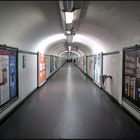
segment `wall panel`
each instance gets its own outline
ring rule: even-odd
[[[121,67],[120,69],[121,65],[121,54],[116,54],[114,55],[103,55],[103,75],[108,75],[112,76],[112,79],[108,78],[105,80],[104,84],[105,90],[119,102],[121,103],[121,86],[122,88],[121,84],[122,84],[121,80],[122,72],[120,71]]]
[[[91,56],[87,58],[87,73],[93,80],[94,74],[94,58],[95,57]]]
[[[35,89],[37,88],[37,55],[31,54],[25,54],[19,53],[19,70],[18,68],[19,72],[19,91],[20,95],[19,93],[21,99],[22,99],[30,93]],[[25,66],[23,69],[23,55],[25,58]]]

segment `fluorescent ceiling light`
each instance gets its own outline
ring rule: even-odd
[[[65,12],[66,23],[68,24],[72,23],[73,19],[73,12]]]
[[[69,46],[69,53],[71,50],[71,46]]]
[[[70,31],[65,31],[69,34],[72,32]]]

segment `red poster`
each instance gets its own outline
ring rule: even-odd
[[[43,84],[45,82],[46,78],[46,56],[42,54],[40,54],[39,57],[39,85]]]

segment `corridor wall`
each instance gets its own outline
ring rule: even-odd
[[[47,79],[49,77],[58,69],[66,62],[66,58],[65,57],[61,57],[50,55],[48,56],[48,60],[51,60],[48,62],[46,62],[50,64],[49,67],[46,68],[49,70],[49,75],[47,75]]]
[[[102,86],[103,89],[109,93],[107,94],[109,94],[114,98],[121,104],[122,100],[122,95],[120,94],[121,92],[122,82],[121,78],[122,76],[121,65],[122,61],[121,63],[121,53],[118,52],[117,54],[106,54],[108,55],[104,54],[103,57],[103,75],[107,75],[112,76],[112,79],[108,78],[106,78],[104,82],[104,86]]]
[[[101,86],[101,82],[102,68],[102,53],[101,53],[99,54],[98,54],[90,56],[85,56],[79,57],[76,59],[76,63],[75,63],[81,70],[82,71],[86,74],[91,78],[92,78],[95,83],[100,87]]]
[[[18,66],[18,76],[17,74],[18,80],[18,97],[13,100],[9,103],[5,105],[5,107],[1,110],[0,115],[0,122],[4,118],[9,114],[19,105],[32,93],[38,88],[39,88],[38,81],[38,77],[39,73],[38,69],[39,65],[38,66],[39,60],[38,62],[39,56],[38,58],[38,53],[29,52],[21,50],[18,50],[18,60],[17,58]],[[45,55],[46,57],[45,68],[46,66],[46,74],[45,81],[56,71],[66,62],[66,58],[65,57],[63,58],[57,57],[55,56]],[[53,59],[53,64],[55,64],[58,66],[50,72],[51,61],[50,60],[51,56],[52,58],[56,58],[58,59]],[[59,63],[58,65],[56,64]]]
[[[107,74],[105,75],[110,75],[114,78],[113,79],[111,82],[110,79],[106,79],[104,84],[104,88],[102,85],[102,89],[103,88],[118,101],[120,101],[120,95],[118,93],[118,89],[121,89],[119,88],[118,87],[118,83],[120,84],[119,86],[120,88],[121,83],[122,82],[118,81],[122,79],[119,77],[121,74],[120,69],[121,65],[121,61],[120,54],[118,57],[117,54],[114,58],[114,55],[106,55],[101,54],[97,54],[93,55],[87,56],[87,60],[86,64],[87,70],[86,74],[99,86],[101,87],[102,82],[101,80],[101,76]],[[84,71],[83,67],[80,66],[82,66],[81,63],[83,63],[83,59],[80,59],[83,57],[79,57],[80,64],[79,66],[77,65],[83,71]],[[78,60],[77,58],[76,60]],[[77,64],[77,62],[75,63]],[[112,82],[113,80],[113,84]]]
[[[96,84],[100,87],[105,90],[107,94],[108,94],[112,97],[124,108],[131,114],[136,118],[139,120],[140,120],[140,109],[137,109],[133,104],[122,97],[122,92],[123,94],[122,87],[123,82],[122,84],[123,79],[122,79],[123,61],[123,51],[121,50],[122,51],[117,51],[105,53],[102,54],[102,61],[101,72],[98,76],[98,78],[102,78],[101,79],[100,84],[99,86],[97,83],[98,82],[95,82],[95,76],[97,76],[95,70],[97,66],[95,60],[97,55],[96,54],[89,56],[87,56],[87,61],[86,63],[87,71],[86,73],[95,83]],[[76,60],[75,64],[85,73],[81,66],[83,59],[82,60],[80,56],[79,58],[76,58]],[[104,75],[111,76],[111,80],[110,78],[106,78],[103,85],[102,77]]]
[[[137,109],[132,105],[131,106],[129,101],[129,104],[122,96],[123,93],[122,88],[123,81],[122,77],[123,65],[123,51],[113,51],[115,52],[104,53],[103,56],[103,75],[107,75],[113,77],[110,79],[111,78],[106,78],[104,82],[104,85],[102,85],[102,88],[112,97],[123,107],[131,114],[136,118],[139,120],[140,120],[140,111]]]
[[[106,74],[112,76],[112,79],[108,78],[105,81],[104,86],[101,87],[105,90],[106,90],[109,95],[110,95],[122,106],[131,114],[140,121],[140,110],[134,106],[131,102],[127,101],[122,95],[124,91],[122,90],[123,80],[123,72],[122,74],[123,68],[123,51],[118,51],[111,53],[107,53],[103,55],[103,74]]]
[[[37,88],[37,54],[27,53],[19,53],[18,59],[18,63],[19,77],[19,98],[22,99],[26,97],[26,96]],[[24,65],[23,67],[23,60],[25,64]],[[24,58],[25,60],[22,59]]]
[[[66,62],[66,58],[65,57],[61,57],[49,55],[46,55],[46,79],[49,77],[59,68]]]
[[[9,104],[7,104],[0,114],[0,121],[3,118],[9,113],[21,102],[33,91],[37,88],[37,53],[33,53],[22,51],[18,51],[18,98]]]

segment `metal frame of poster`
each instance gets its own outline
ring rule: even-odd
[[[0,45],[0,112],[1,112],[7,107],[13,103],[17,98],[18,100],[18,50],[17,48],[13,48],[5,45]]]
[[[123,50],[123,66],[122,79],[123,77],[122,86],[122,98],[125,102],[127,99],[127,103],[128,103],[134,108],[140,111],[140,46],[137,45],[133,47],[125,48]]]
[[[38,52],[38,56],[37,54],[38,58],[38,65],[37,63],[38,67],[38,87],[39,87],[45,83],[46,81],[46,55]]]

